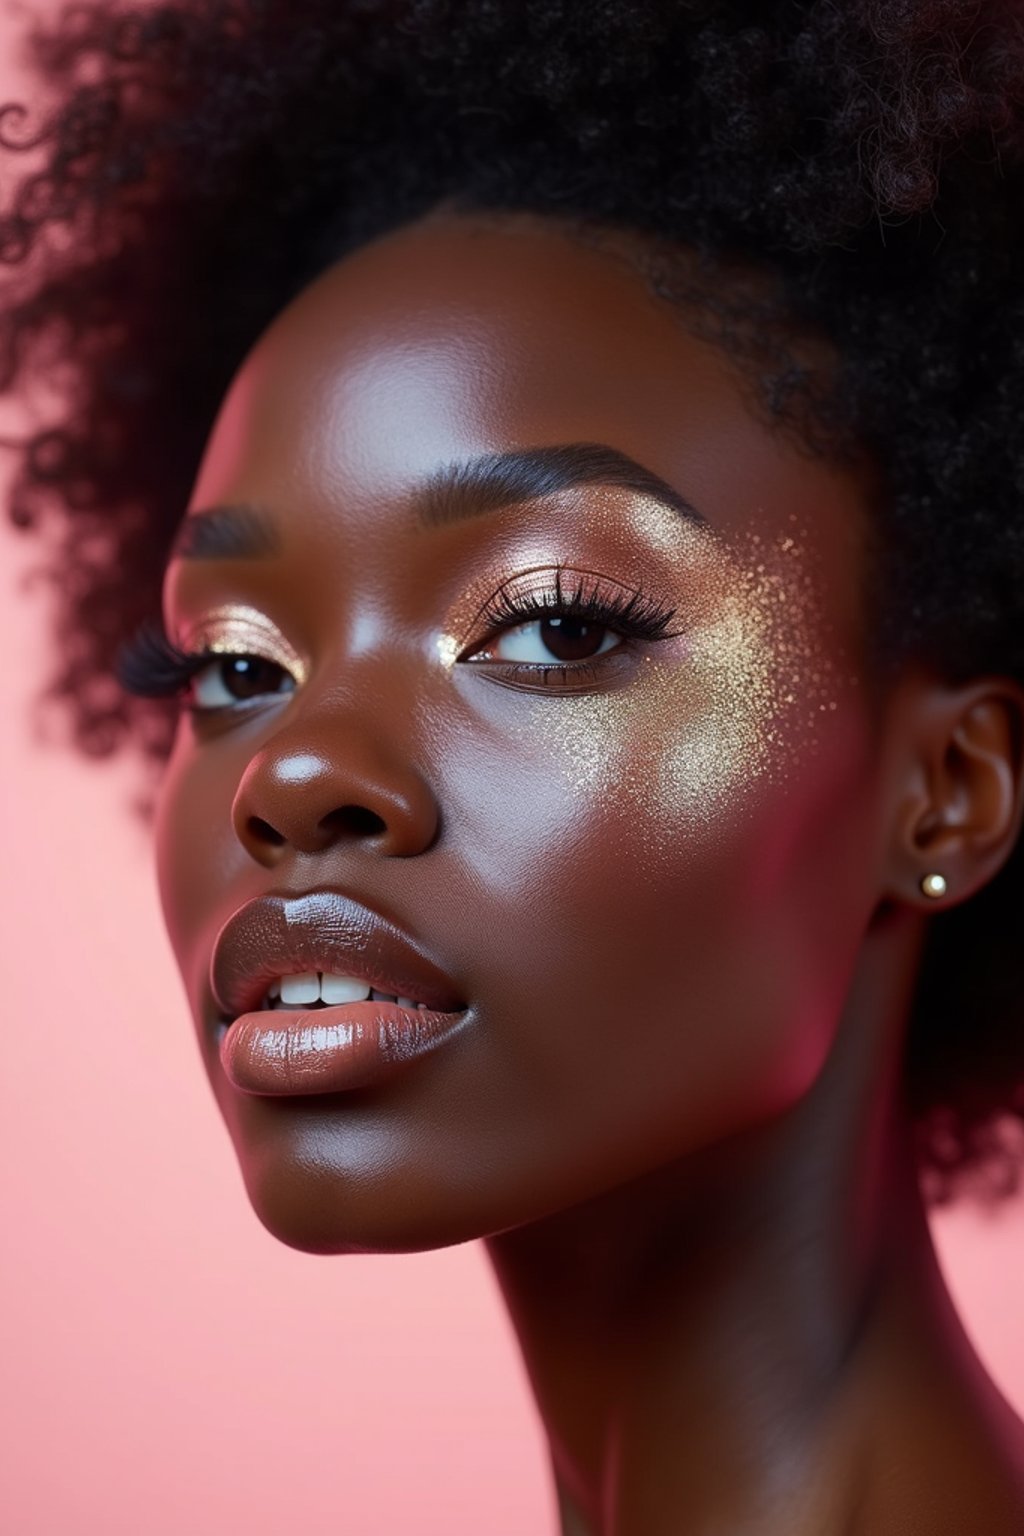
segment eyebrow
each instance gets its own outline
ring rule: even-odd
[[[624,452],[603,444],[585,442],[498,452],[448,464],[431,474],[414,494],[418,522],[423,529],[449,525],[512,505],[586,485],[616,486],[658,500],[688,523],[707,529],[707,519],[669,483]],[[264,508],[249,502],[211,507],[187,514],[180,525],[170,550],[170,560],[267,558],[282,552],[280,530]]]
[[[583,442],[540,448],[500,452],[445,466],[430,476],[417,496],[420,523],[427,528],[454,523],[516,503],[546,496],[588,484],[611,485],[634,491],[662,502],[685,520],[707,528],[707,520],[670,484],[624,452],[603,444]]]
[[[171,546],[168,563],[173,560],[267,558],[281,553],[281,537],[277,527],[264,508],[250,501],[208,508],[188,513],[179,526]]]

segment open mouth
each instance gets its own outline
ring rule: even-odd
[[[411,1009],[426,1009],[428,1005],[415,999],[388,993],[361,983],[352,978],[331,976],[325,973],[309,973],[280,979],[270,986],[260,1005],[260,1011],[312,1010],[366,1000],[387,1002]]]
[[[455,1006],[442,1009],[415,997],[388,992],[358,978],[323,972],[308,972],[303,974],[281,975],[269,984],[259,1003],[248,1011],[306,1012],[332,1008],[352,1003],[377,1002],[394,1005],[407,1010],[455,1015],[466,1011],[467,1004],[459,1002]],[[221,1013],[221,1023],[230,1024],[235,1016]]]
[[[351,1005],[362,1005],[376,1002],[423,1015],[423,1028],[435,1029],[444,1018],[454,1020],[467,1013],[468,1005],[460,1003],[456,1008],[438,1009],[423,1001],[383,991],[355,978],[310,972],[300,975],[282,976],[270,984],[257,1007],[248,1012],[274,1012],[304,1014]],[[241,1016],[221,1013],[217,1021],[217,1045]],[[369,1027],[364,1019],[361,1028]]]

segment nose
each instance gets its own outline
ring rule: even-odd
[[[355,727],[351,720],[335,723],[335,735],[343,731],[343,742],[332,746],[304,731],[305,741],[281,735],[263,746],[246,767],[232,804],[232,821],[237,838],[256,861],[275,865],[288,847],[306,854],[319,853],[338,843],[368,843],[379,856],[408,857],[425,851],[437,836],[441,814],[433,791],[416,767],[398,747]]]

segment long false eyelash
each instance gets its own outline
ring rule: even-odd
[[[602,595],[598,580],[587,590],[585,576],[573,590],[567,593],[562,586],[562,568],[555,571],[555,591],[512,595],[504,588],[483,608],[480,617],[496,627],[528,621],[533,617],[557,611],[569,616],[587,619],[622,631],[635,638],[657,639],[662,637],[677,610],[660,604],[637,590],[630,597]]]
[[[114,674],[120,686],[128,692],[141,697],[162,698],[181,694],[193,676],[221,654],[210,651],[187,653],[178,648],[167,636],[160,622],[147,618],[119,650],[114,666]]]

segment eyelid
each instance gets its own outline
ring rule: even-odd
[[[639,585],[625,583],[593,570],[560,562],[524,570],[502,582],[475,610],[462,643],[449,647],[456,659],[497,636],[542,617],[545,613],[562,611],[593,614],[594,621],[635,638],[666,638],[678,631],[665,628],[680,612],[677,604],[663,602]]]
[[[227,604],[204,615],[201,619],[184,627],[177,643],[184,649],[206,650],[219,654],[255,654],[273,662],[292,675],[299,686],[308,678],[308,665],[267,616],[249,605]]]
[[[555,561],[523,570],[505,578],[478,604],[467,627],[472,629],[506,598],[512,602],[520,598],[528,600],[535,595],[553,595],[566,578],[573,578],[574,589],[598,587],[612,590],[616,593],[633,595],[638,589],[634,586],[585,567],[565,562]]]

